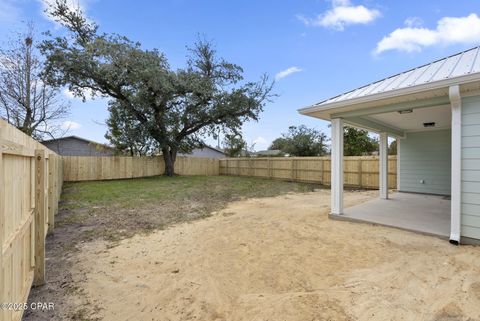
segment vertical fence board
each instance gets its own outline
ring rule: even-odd
[[[45,224],[47,216],[46,209],[47,205],[45,192],[46,178],[45,172],[48,165],[44,155],[46,155],[45,150],[35,150],[36,168],[36,192],[35,215],[35,257],[34,280],[34,286],[43,285],[45,281]]]
[[[34,271],[39,270],[44,262],[41,255],[36,255],[37,245],[44,243],[46,229],[54,226],[54,216],[58,209],[58,201],[61,191],[63,179],[62,172],[62,161],[60,157],[39,143],[2,120],[0,120],[0,248],[0,302],[24,303],[27,299],[34,277]],[[21,320],[23,311],[0,310],[0,321]],[[37,167],[36,152],[42,155],[44,159],[43,172],[43,184],[37,185]],[[43,208],[43,218],[36,214],[39,207]],[[40,198],[36,197],[37,188],[44,196]]]
[[[95,157],[63,156],[63,172],[65,181],[82,181],[103,180],[122,179],[140,177],[158,176],[164,174],[164,162],[163,157],[159,156],[149,157],[122,157],[118,156],[110,157]],[[184,157],[177,157],[175,164],[175,173],[182,175],[203,175],[214,176],[219,175],[219,160],[210,158]],[[254,168],[249,169],[254,174]]]
[[[263,177],[286,180],[316,183],[330,185],[330,157],[292,157],[286,158],[278,157],[271,157],[269,158],[243,158],[219,159],[219,175],[225,175]],[[378,189],[378,181],[379,161],[378,156],[352,156],[350,157],[344,157],[344,182],[346,186],[353,187]],[[389,156],[389,188],[396,188],[396,156]]]

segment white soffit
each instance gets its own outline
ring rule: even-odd
[[[446,105],[447,106],[431,107],[413,109],[411,113],[401,114],[397,112],[393,112],[371,115],[367,117],[373,120],[405,131],[415,131],[430,130],[447,129],[451,127],[451,111],[450,106]],[[426,128],[422,124],[431,122],[435,122],[435,126]]]

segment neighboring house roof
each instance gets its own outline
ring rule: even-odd
[[[94,145],[98,145],[103,147],[104,148],[108,149],[115,150],[115,148],[106,144],[99,143],[94,141],[90,140],[80,137],[72,135],[70,136],[68,136],[57,138],[46,140],[41,141],[42,144],[45,143],[57,142],[62,140],[71,139],[76,139]]]
[[[207,145],[206,145],[202,148],[207,148],[217,152],[221,153],[225,155],[225,152],[223,150]]]
[[[282,151],[280,150],[262,150],[254,153],[254,155],[270,156],[274,156],[281,155],[282,153]]]
[[[339,95],[305,108],[299,109],[300,113],[325,119],[329,119],[330,115],[321,112],[326,110],[356,105],[360,107],[366,107],[369,102],[388,99],[394,97],[404,96],[406,101],[407,97],[414,98],[432,98],[420,96],[414,97],[410,95],[429,91],[435,96],[442,96],[449,93],[444,91],[448,86],[476,82],[480,81],[480,47],[476,47],[450,56],[395,75]],[[434,93],[433,90],[439,90]]]

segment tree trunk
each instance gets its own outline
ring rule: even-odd
[[[165,164],[165,171],[164,175],[168,176],[170,177],[175,175],[174,168],[174,166],[176,158],[176,150],[174,150],[170,148],[163,148],[162,151]]]

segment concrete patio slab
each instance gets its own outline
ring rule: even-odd
[[[443,196],[408,193],[395,193],[388,199],[377,199],[345,209],[343,215],[329,215],[333,219],[370,223],[399,228],[424,234],[437,236],[448,240],[450,232],[450,200]]]

